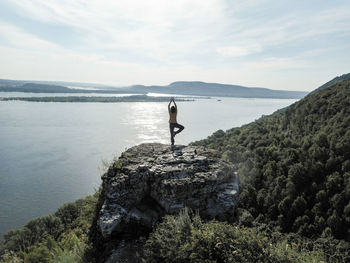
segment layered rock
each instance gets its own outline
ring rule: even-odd
[[[211,218],[228,219],[232,216],[237,198],[238,183],[237,174],[234,166],[218,159],[215,152],[207,150],[201,147],[189,146],[177,146],[173,149],[168,145],[151,143],[153,144],[143,144],[131,148],[124,152],[102,177],[103,183],[104,202],[98,218],[98,226],[104,238],[131,230],[135,230],[135,226],[152,229],[164,214],[173,214],[178,212],[181,208],[188,207],[199,212],[202,217]]]

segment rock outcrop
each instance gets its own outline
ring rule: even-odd
[[[202,217],[207,218],[229,219],[233,213],[237,198],[238,183],[237,174],[233,166],[217,158],[215,152],[207,150],[201,147],[189,146],[177,146],[173,149],[168,145],[151,143],[153,144],[143,144],[131,148],[124,152],[102,177],[103,183],[103,205],[100,211],[97,223],[103,237],[107,239],[131,231],[142,228],[152,229],[163,215],[177,213],[181,208],[188,207],[199,212]]]

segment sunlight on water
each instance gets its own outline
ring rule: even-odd
[[[166,124],[168,120],[168,113],[164,109],[164,104],[156,103],[135,103],[130,105],[130,114],[131,115],[127,116],[128,120],[124,120],[134,127],[137,132],[137,136],[138,140],[142,143],[150,142],[154,142],[167,143],[168,130],[164,124]]]

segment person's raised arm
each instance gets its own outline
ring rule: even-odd
[[[173,97],[173,102],[175,106],[176,111],[177,110],[177,106]]]
[[[172,100],[172,98],[171,98],[169,103],[168,106],[168,112],[170,112],[170,107]]]

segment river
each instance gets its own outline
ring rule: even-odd
[[[0,239],[7,230],[22,227],[28,220],[51,213],[66,202],[72,201],[93,193],[99,187],[101,172],[99,168],[103,160],[110,161],[128,147],[145,142],[153,142],[170,143],[169,135],[167,103],[150,102],[114,103],[53,103],[10,101],[0,101]],[[270,114],[276,110],[287,106],[297,101],[293,99],[257,99],[235,98],[213,98],[209,99],[198,99],[192,102],[178,102],[178,122],[185,126],[185,130],[176,137],[176,144],[184,144],[204,138],[219,129],[224,130],[251,122],[263,115]],[[12,94],[0,92],[0,96],[28,96],[28,94]]]

